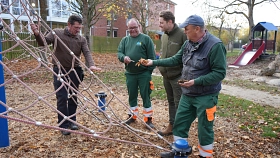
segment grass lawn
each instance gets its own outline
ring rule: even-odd
[[[280,119],[280,110],[276,108],[267,106],[263,106],[244,99],[236,98],[237,97],[221,94],[220,93],[219,98],[217,114],[221,117],[226,117],[232,119],[237,119],[240,125],[239,127],[244,130],[249,130],[259,132],[265,137],[277,137],[280,133],[280,129],[279,125]],[[113,72],[100,72],[98,75],[105,84],[109,84],[116,83],[125,87],[125,77],[122,72],[115,71]],[[153,81],[156,89],[152,92],[151,97],[155,99],[166,100],[166,94],[163,85],[161,76],[153,76]]]

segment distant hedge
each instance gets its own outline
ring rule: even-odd
[[[90,40],[91,46],[90,44],[91,49],[93,52],[102,53],[116,53],[117,51],[118,46],[122,38],[117,38],[101,37],[93,36],[90,38],[91,42]],[[156,45],[156,51],[159,52],[160,50],[160,40],[153,40]]]
[[[118,46],[121,40],[121,38],[115,38],[103,37],[91,36],[90,41],[90,47],[93,52],[100,53],[116,53],[117,51]],[[15,45],[17,41],[6,34],[0,34],[0,38],[2,39],[2,50],[5,50],[10,48],[14,45]],[[35,40],[34,36],[29,34],[30,33],[19,33],[16,35],[20,38],[18,39],[25,41],[27,44],[28,45],[37,47],[38,45],[36,41]],[[9,59],[13,59],[18,57],[22,55],[24,53],[29,53],[25,50],[23,50],[23,47],[19,46],[18,46],[10,52],[7,53],[6,52],[5,57]],[[160,50],[160,40],[153,40],[156,45],[156,51],[159,52]]]

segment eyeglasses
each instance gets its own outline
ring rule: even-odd
[[[127,29],[131,30],[135,30],[139,28],[137,27],[130,27]]]

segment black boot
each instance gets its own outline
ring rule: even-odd
[[[70,125],[70,129],[73,130],[78,130],[80,128],[78,126],[72,123]]]
[[[134,119],[132,115],[129,115],[128,119],[126,119],[128,120],[124,122],[128,125],[129,125],[137,120],[135,119]]]
[[[148,117],[148,119],[146,123],[149,127],[154,128],[154,124],[152,122],[152,117]]]
[[[204,157],[200,155],[199,154],[199,158],[213,158],[211,157]]]
[[[174,158],[175,154],[174,152],[161,152],[160,155],[161,158]]]

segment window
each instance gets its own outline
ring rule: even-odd
[[[107,30],[107,37],[110,37],[110,30]]]
[[[16,15],[20,15],[20,5],[19,0],[15,0],[13,4],[12,5],[12,14]]]
[[[107,26],[111,26],[111,20],[107,20]]]
[[[117,37],[117,30],[113,30],[113,37]],[[110,30],[107,30],[107,37],[110,37]]]
[[[128,16],[127,19],[131,19],[132,17],[132,13],[130,12],[128,12]]]
[[[13,20],[14,28],[14,32],[21,32],[21,22],[19,20],[15,20],[14,22]]]
[[[117,37],[117,30],[114,30],[113,33],[113,37]]]
[[[70,16],[69,5],[65,0],[53,0],[51,1],[52,5],[52,15],[53,17],[57,17],[68,18]]]
[[[9,5],[9,0],[1,0],[1,4],[7,6]]]
[[[38,0],[30,0],[30,3],[33,9],[37,12],[38,12],[39,15],[39,7]]]
[[[118,19],[118,15],[117,14],[113,14],[115,15],[113,16],[115,21]]]
[[[10,8],[8,8],[9,4],[9,0],[1,0],[1,4],[2,4],[0,12],[5,11],[3,10],[8,9],[3,13],[10,13]]]
[[[24,3],[24,5],[27,5],[27,2],[26,1],[22,1],[22,2],[19,0],[15,0],[13,1],[14,3],[12,5],[12,14],[17,15],[21,15],[22,11],[23,11],[22,4],[20,3]],[[23,15],[26,15],[25,11]]]

